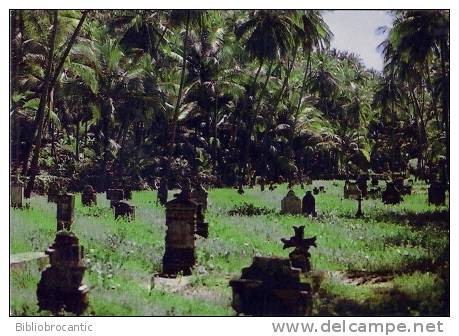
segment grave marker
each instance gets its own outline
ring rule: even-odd
[[[15,175],[17,176],[13,176],[11,184],[11,206],[15,208],[22,208],[23,201],[24,195],[24,183],[20,180],[19,176]]]
[[[430,185],[428,189],[428,203],[436,205],[436,206],[445,205],[446,199],[446,189],[445,185],[437,181],[433,181]]]
[[[123,201],[118,201],[114,202],[115,215],[115,219],[117,219],[120,217],[122,217],[130,221],[131,220],[135,219],[135,206],[131,205],[129,202],[125,201],[121,200]]]
[[[306,316],[311,314],[312,308],[312,289],[310,284],[301,280],[300,276],[301,270],[292,267],[289,259],[285,258],[255,256],[251,266],[242,269],[242,273],[240,279],[231,280],[229,284],[232,288],[233,295],[232,302],[233,309],[239,314],[261,316]]]
[[[386,189],[383,191],[382,196],[382,200],[384,204],[397,204],[401,202],[403,200],[400,194],[400,193],[395,186],[396,185],[392,182],[387,182],[386,185]]]
[[[180,194],[176,195],[176,198],[166,203],[166,224],[167,228],[165,242],[165,253],[163,259],[163,275],[174,277],[181,272],[185,275],[190,275],[196,260],[195,255],[195,241],[194,234],[196,231],[196,220],[197,204],[190,199],[190,190],[189,181],[186,180],[183,184],[182,190]]]
[[[315,202],[315,198],[311,192],[312,191],[307,191],[302,201],[302,213],[307,216],[312,215],[310,216],[316,217]]]
[[[302,211],[301,206],[301,202],[300,198],[296,196],[295,192],[293,190],[289,190],[286,196],[282,199],[281,204],[281,213],[288,214],[301,214]]]
[[[124,199],[124,193],[123,189],[108,189],[106,192],[106,197],[109,201],[110,199],[110,208],[114,208],[115,203]]]
[[[66,230],[70,230],[74,220],[75,202],[75,198],[74,194],[66,193],[67,194],[53,196],[53,200],[57,205],[57,216],[56,214],[57,222],[57,231]]]
[[[83,247],[79,245],[79,240],[73,232],[64,230],[57,232],[54,243],[50,246],[46,252],[50,259],[50,266],[43,271],[37,287],[37,297],[40,310],[48,310],[57,315],[62,310],[74,313],[78,315],[82,314],[86,309],[88,305],[88,287],[82,283],[83,278],[86,267],[83,262],[84,253]]]
[[[295,248],[289,255],[290,260],[293,267],[301,269],[304,272],[309,272],[311,269],[309,248],[312,246],[317,247],[316,242],[316,237],[304,238],[304,226],[294,227],[295,235],[288,239],[282,238],[281,240],[284,244],[283,249],[294,247]]]
[[[94,189],[91,185],[86,185],[83,190],[82,194],[81,195],[81,201],[83,206],[90,206],[97,205],[97,195]]]
[[[361,194],[361,191],[358,186],[357,182],[352,182],[348,180],[345,181],[344,190],[344,198],[347,199],[353,199],[357,200]]]

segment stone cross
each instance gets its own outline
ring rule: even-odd
[[[81,195],[81,201],[83,206],[90,206],[97,205],[97,195],[94,189],[91,185],[86,185],[83,190],[82,194]]]
[[[163,259],[163,275],[175,277],[179,272],[185,275],[191,275],[191,270],[194,265],[196,260],[195,255],[195,241],[194,234],[196,231],[196,224],[197,204],[190,199],[190,190],[189,181],[183,183],[181,193],[176,195],[176,198],[166,203],[166,224],[167,228],[165,242],[165,253]]]
[[[207,202],[208,192],[204,188],[200,182],[196,187],[191,193],[191,199],[197,203],[202,205],[202,208],[203,212],[207,211]]]
[[[313,189],[313,194],[315,195],[319,194],[319,188],[315,187]]]
[[[11,190],[11,206],[15,208],[22,208],[23,199],[24,195],[24,184],[20,179],[18,175],[16,175],[12,177]]]
[[[281,204],[281,213],[290,214],[301,214],[302,211],[301,206],[301,202],[300,198],[296,196],[295,192],[293,190],[289,190],[286,196],[282,199]]]
[[[48,310],[55,314],[59,313],[63,310],[79,315],[85,311],[88,305],[88,294],[89,290],[87,286],[83,284],[83,278],[86,267],[83,262],[84,253],[83,247],[79,245],[79,240],[73,232],[64,230],[57,232],[54,243],[44,252],[50,257],[50,266],[43,271],[37,287],[37,297],[40,310]]]
[[[309,272],[311,269],[309,248],[312,246],[316,247],[316,236],[304,239],[304,226],[294,227],[295,235],[288,239],[282,238],[281,240],[284,244],[283,249],[294,247],[295,248],[289,255],[292,265],[292,267],[299,268],[304,272]]]
[[[114,208],[115,203],[124,199],[124,193],[123,189],[108,189],[106,192],[106,197],[109,201],[110,199],[110,208]]]
[[[302,213],[307,216],[312,215],[310,216],[316,217],[317,214],[315,208],[315,198],[311,192],[312,191],[307,191],[302,201]]]

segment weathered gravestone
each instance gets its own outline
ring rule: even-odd
[[[61,194],[62,193],[57,182],[53,181],[49,183],[48,190],[48,202],[55,202],[57,196]]]
[[[302,211],[301,206],[301,202],[300,198],[296,196],[295,192],[293,190],[289,190],[286,196],[282,199],[281,204],[281,213],[288,214],[301,214]]]
[[[23,182],[18,178],[20,177],[16,175],[12,177],[11,186],[11,206],[15,208],[22,208],[24,193],[24,186]]]
[[[82,314],[88,306],[88,287],[82,283],[84,274],[86,268],[83,262],[84,253],[83,247],[79,245],[79,241],[75,234],[69,231],[64,230],[57,232],[54,242],[45,253],[50,257],[50,266],[43,271],[37,287],[37,297],[40,310],[48,310],[57,315],[62,310],[68,311],[78,315]]]
[[[168,196],[168,180],[166,177],[162,177],[160,180],[159,187],[157,193],[157,202],[160,204],[164,206],[167,202]]]
[[[57,222],[57,231],[64,230],[62,229],[70,230],[74,220],[75,204],[75,198],[74,194],[66,193],[67,194],[57,195],[53,196],[53,200],[57,205],[57,216],[56,214]]]
[[[128,220],[132,220],[135,219],[135,206],[131,205],[129,202],[125,201],[121,200],[123,201],[118,201],[114,202],[113,206],[115,211],[115,219],[117,219],[120,217],[124,218]]]
[[[315,203],[315,199],[311,191],[307,191],[302,201],[302,213],[307,216],[311,215],[311,216],[315,217],[316,216]]]
[[[184,181],[181,193],[176,196],[176,198],[166,203],[166,224],[167,228],[165,242],[165,253],[163,259],[163,276],[176,276],[180,271],[184,275],[190,275],[196,260],[195,255],[195,241],[194,234],[196,231],[196,222],[197,204],[190,199],[190,190],[189,181]]]
[[[255,256],[251,266],[242,269],[242,273],[240,279],[231,280],[229,284],[232,288],[233,295],[232,300],[232,307],[239,314],[259,316],[306,316],[311,314],[312,308],[312,289],[310,284],[301,280],[300,276],[301,270],[297,268],[292,267],[289,259],[285,258]]]
[[[108,189],[106,192],[106,197],[109,201],[110,199],[110,208],[114,208],[115,203],[124,199],[124,193],[123,189]]]
[[[323,193],[327,192],[325,190],[325,187],[323,186],[319,186],[319,192]]]
[[[441,205],[445,205],[446,199],[446,188],[444,184],[438,181],[433,181],[430,185],[428,189],[428,202],[429,204],[433,204],[437,206]]]
[[[204,187],[199,183],[196,187],[191,193],[191,199],[197,203],[202,205],[202,209],[204,212],[207,211],[207,201],[208,193]]]
[[[196,218],[196,234],[197,234],[202,237],[207,238],[208,236],[208,224],[205,220],[203,210],[203,205],[198,203],[197,207]]]
[[[313,193],[314,195],[318,195],[319,193],[319,188],[315,187],[313,189]]]
[[[347,199],[353,199],[357,200],[360,196],[361,195],[361,191],[358,186],[357,182],[352,182],[348,180],[345,181],[344,190],[344,198]]]
[[[394,183],[388,181],[386,184],[386,189],[383,191],[382,196],[382,200],[384,204],[397,204],[401,202],[403,200],[401,195],[399,191],[396,187]]]
[[[97,205],[97,195],[94,189],[91,185],[86,185],[83,190],[82,194],[81,195],[81,201],[83,206],[90,206]]]
[[[301,269],[304,272],[310,272],[311,268],[309,248],[312,246],[316,247],[316,237],[304,238],[304,226],[297,227],[293,226],[295,235],[288,239],[282,238],[281,240],[284,244],[283,249],[294,247],[295,248],[289,255],[290,260],[293,267]]]

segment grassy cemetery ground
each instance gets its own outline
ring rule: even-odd
[[[358,203],[353,200],[342,200],[343,181],[315,181],[314,185],[324,185],[327,191],[316,196],[317,219],[279,214],[280,203],[287,191],[287,184],[281,185],[274,191],[261,192],[258,186],[254,189],[246,189],[242,196],[234,189],[209,189],[209,208],[205,218],[209,225],[209,239],[197,238],[196,245],[197,264],[188,286],[166,290],[151,287],[151,275],[161,270],[164,251],[165,217],[164,209],[156,204],[156,191],[133,192],[132,202],[136,207],[136,218],[133,222],[115,221],[104,194],[98,194],[98,207],[83,208],[77,194],[75,221],[73,228],[85,250],[86,273],[84,282],[90,286],[90,305],[86,315],[236,315],[231,306],[231,289],[228,285],[229,280],[240,276],[241,268],[249,266],[254,255],[288,257],[289,250],[283,250],[280,239],[293,235],[293,226],[305,225],[305,236],[317,236],[317,248],[311,248],[313,268],[321,282],[314,296],[313,315],[443,315],[449,313],[449,212],[447,207],[428,206],[425,184],[415,183],[412,195],[405,196],[405,201],[395,206],[384,206],[380,199],[363,201],[364,219],[354,219]],[[53,242],[56,225],[56,204],[47,203],[46,197],[33,196],[28,209],[11,209],[10,228],[10,241],[11,253],[43,251]],[[21,271],[11,271],[11,314],[16,315],[38,315],[36,303],[36,286],[41,274],[31,267]],[[297,185],[294,190],[301,198],[305,193]],[[253,215],[254,210],[261,210],[261,214]],[[246,207],[243,203],[252,204],[255,208]]]

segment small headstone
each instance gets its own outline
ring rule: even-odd
[[[382,200],[384,204],[397,204],[401,202],[403,200],[400,193],[395,186],[393,182],[387,182],[386,185],[386,189],[383,191],[382,196]]]
[[[207,211],[207,201],[208,193],[204,187],[199,183],[196,187],[191,193],[191,199],[197,203],[202,205],[202,208],[204,212]]]
[[[11,206],[15,208],[22,208],[24,193],[24,186],[23,182],[19,179],[19,176],[15,176],[12,178],[11,185]]]
[[[428,200],[429,204],[433,204],[437,206],[444,205],[445,205],[446,199],[446,189],[445,185],[437,181],[433,181],[430,185],[428,189]]]
[[[57,197],[62,193],[57,182],[53,181],[49,183],[48,190],[48,202],[56,202]]]
[[[91,185],[86,185],[83,190],[82,194],[81,195],[81,201],[83,206],[90,206],[97,205],[97,195],[94,189]]]
[[[64,229],[70,230],[74,220],[75,202],[75,198],[74,194],[68,193],[66,194],[54,196],[54,201],[57,205],[57,231],[60,231]]]
[[[109,201],[110,199],[110,208],[114,208],[114,205],[115,203],[124,199],[124,193],[123,189],[108,189],[106,192],[106,197]]]
[[[269,186],[269,190],[272,191],[273,191],[278,187],[275,185],[271,182]]]
[[[352,182],[348,180],[345,181],[344,190],[344,198],[347,199],[353,199],[357,200],[361,194],[361,191],[358,186],[357,182]]]
[[[314,195],[318,195],[319,193],[319,188],[315,187],[313,189],[313,193]]]
[[[302,213],[307,216],[311,215],[311,216],[315,217],[316,216],[315,205],[315,199],[311,191],[307,191],[302,201]]]
[[[162,177],[160,180],[159,187],[157,193],[157,202],[160,204],[164,206],[167,202],[168,196],[168,180],[166,177]]]
[[[286,196],[282,199],[281,204],[281,213],[288,214],[301,214],[302,211],[301,206],[301,202],[300,198],[296,196],[295,192],[293,190],[289,190]]]
[[[176,198],[166,203],[166,224],[167,228],[165,242],[165,253],[163,259],[163,276],[175,276],[179,273],[183,273],[183,275],[190,275],[196,260],[195,255],[195,241],[194,234],[196,231],[196,222],[197,204],[190,199],[190,191],[189,181],[184,181],[181,193],[176,196]]]
[[[57,315],[62,310],[79,315],[85,311],[88,305],[88,287],[82,283],[84,274],[86,268],[82,260],[84,256],[83,247],[79,245],[79,241],[75,234],[65,230],[57,232],[54,242],[45,253],[50,257],[50,266],[43,271],[37,289],[38,307],[42,310],[48,310]]]
[[[205,221],[202,204],[198,204],[197,208],[196,217],[196,234],[202,237],[207,238],[208,238],[208,223],[206,222]]]
[[[299,268],[304,272],[310,272],[311,268],[309,248],[312,246],[316,247],[316,237],[304,238],[304,226],[294,227],[295,235],[287,239],[283,238],[280,240],[284,243],[283,249],[294,247],[295,248],[289,255],[290,260],[292,264],[292,267]]]
[[[259,316],[306,316],[311,314],[312,310],[312,291],[311,284],[306,282],[300,278],[300,269],[293,268],[288,258],[267,257],[255,256],[251,266],[242,269],[242,273],[240,279],[231,280],[229,284],[232,288],[233,295],[232,300],[232,307],[239,314]]]
[[[263,191],[265,190],[265,184],[266,182],[264,178],[262,177],[261,176],[259,180],[260,186],[260,190]]]
[[[324,193],[325,193],[325,187],[323,186],[319,186],[319,192]]]
[[[132,220],[135,219],[135,206],[131,205],[129,202],[125,201],[115,201],[113,207],[114,205],[115,215],[115,219],[122,217],[128,220]]]

